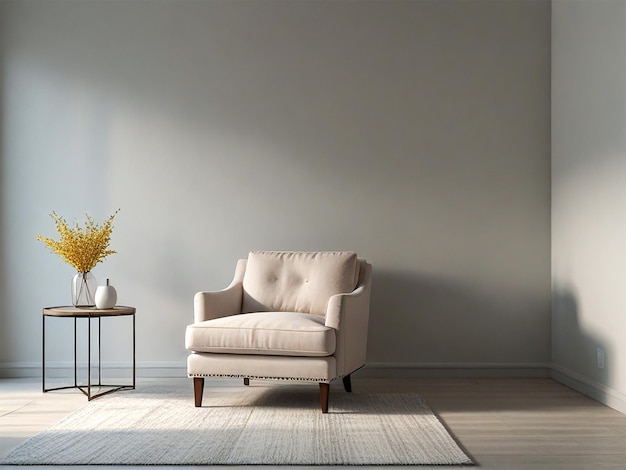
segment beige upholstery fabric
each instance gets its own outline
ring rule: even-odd
[[[242,312],[279,311],[290,311],[325,315],[328,299],[333,295],[353,291],[357,283],[359,273],[356,252],[274,252],[258,251],[249,253],[246,270],[243,280],[243,299]]]
[[[329,356],[335,352],[335,330],[324,325],[324,319],[319,316],[293,312],[257,312],[220,318],[190,325],[186,331],[186,348],[198,352],[302,356]]]
[[[366,359],[371,282],[371,265],[364,260],[359,260],[360,270],[359,284],[353,292],[334,296],[330,298],[326,319],[326,326],[336,327],[337,341],[336,350],[334,354],[337,360],[337,369],[340,377],[356,370],[363,366]]]
[[[251,252],[248,259],[239,260],[231,284],[221,291],[199,292],[194,297],[194,323],[186,328],[186,346],[191,352],[188,358],[188,377],[217,376],[286,379],[327,383],[350,374],[364,365],[366,355],[371,283],[371,265],[351,252]]]
[[[188,356],[187,364],[189,377],[243,377],[263,379],[273,379],[318,382],[329,382],[337,378],[336,362],[334,356],[319,357],[272,356],[253,355],[195,353]]]

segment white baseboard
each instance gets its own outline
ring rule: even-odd
[[[538,363],[391,363],[371,362],[355,373],[354,377],[382,378],[433,377],[550,377],[550,364]],[[186,362],[138,362],[136,366],[136,377],[141,378],[159,378],[186,377]],[[0,363],[0,378],[33,378],[42,377],[41,363],[30,363],[15,362],[11,363]],[[73,362],[54,362],[46,365],[46,377],[73,377]],[[131,376],[132,366],[127,363],[103,363],[103,370],[106,375],[112,377],[121,377]],[[86,364],[79,363],[80,374],[86,375]]]
[[[7,362],[3,363],[0,363],[0,378],[22,378],[41,377],[42,372],[41,363],[12,362],[11,362]]]
[[[185,362],[138,362],[136,365],[136,377],[141,378],[164,378],[187,377]],[[41,378],[42,374],[42,370],[41,363],[11,362],[13,363],[0,363],[0,378]],[[74,371],[74,366],[73,362],[52,362],[46,364],[46,378],[56,378],[73,377]],[[109,377],[123,378],[132,376],[132,364],[125,363],[106,362],[102,364],[103,374]],[[78,362],[79,377],[86,376],[86,372],[87,366],[85,362]],[[97,373],[97,368],[92,364],[92,373]]]
[[[389,363],[371,362],[355,373],[354,377],[361,377],[376,378],[380,377],[391,378],[424,377],[457,378],[473,377],[550,377],[550,364],[546,363]]]
[[[551,377],[555,380],[593,399],[622,413],[626,414],[626,395],[603,384],[559,365],[552,364],[552,370]]]

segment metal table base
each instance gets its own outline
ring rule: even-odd
[[[122,390],[131,390],[136,388],[136,355],[135,308],[122,306],[104,310],[87,307],[76,307],[64,306],[62,307],[48,307],[43,309],[42,322],[42,393],[66,389],[78,389],[87,397],[88,401],[107,394]],[[101,317],[117,317],[119,316],[132,316],[132,339],[133,347],[132,370],[132,384],[102,384],[101,352]],[[46,388],[46,342],[45,335],[46,317],[74,318],[74,385],[50,388]],[[77,322],[79,318],[86,318],[88,322],[88,349],[87,372],[87,384],[78,384],[77,347]],[[98,318],[98,383],[92,383],[91,376],[92,365],[91,350],[91,328],[92,320]],[[98,393],[93,393],[92,389],[96,387],[100,389],[104,387],[109,389]]]

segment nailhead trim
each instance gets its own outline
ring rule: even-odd
[[[282,377],[256,376],[245,375],[223,374],[188,374],[188,378],[201,377],[211,377],[234,378],[246,378],[264,380],[282,380],[287,381],[310,382],[316,382],[329,383],[334,380],[341,377],[337,377],[332,379],[312,378],[304,378]]]

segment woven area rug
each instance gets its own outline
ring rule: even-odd
[[[51,428],[31,438],[16,448],[0,464],[93,465],[239,465],[248,464],[271,465],[366,465],[473,464],[421,398],[415,394],[376,394],[331,390],[329,414],[322,414],[319,408],[319,399],[316,386],[263,385],[234,388],[205,388],[203,408],[194,408],[191,387],[143,387],[136,391],[119,392],[96,399],[70,415]]]

